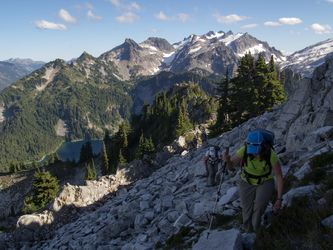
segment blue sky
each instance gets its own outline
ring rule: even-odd
[[[234,34],[247,32],[251,35],[286,54],[294,52],[316,43],[333,37],[333,0],[227,0],[129,0],[92,0],[88,1],[74,0],[13,0],[2,2],[0,10],[0,61],[6,60],[10,58],[28,58],[48,62],[58,58],[68,60],[80,56],[84,51],[96,57],[123,43],[129,37],[139,44],[150,37],[164,38],[171,44],[178,42],[192,34],[203,35],[210,31],[222,31],[227,32],[231,30]]]

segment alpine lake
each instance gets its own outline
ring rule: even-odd
[[[80,156],[80,152],[82,145],[83,145],[89,140],[79,140],[81,141],[69,142],[65,142],[60,146],[56,152],[62,161],[72,161],[74,158],[77,163],[79,160]],[[98,154],[101,152],[103,145],[103,140],[90,140],[93,151],[93,154]]]

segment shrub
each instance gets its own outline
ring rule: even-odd
[[[311,160],[310,163],[310,167],[313,169],[325,167],[328,165],[331,165],[333,162],[333,153],[329,152],[327,152],[322,154],[314,156]]]
[[[327,199],[327,202],[324,208],[320,208],[316,206],[309,200],[307,196],[292,199],[292,206],[283,208],[283,210],[273,219],[269,228],[262,227],[258,230],[254,244],[254,249],[333,249],[333,230],[324,227],[321,223],[321,221],[333,213],[332,199]]]
[[[188,236],[190,232],[193,228],[191,227],[186,227],[182,226],[178,233],[173,235],[166,241],[167,249],[174,249],[175,247],[179,247],[185,243],[184,237]]]

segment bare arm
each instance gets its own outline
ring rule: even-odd
[[[226,151],[223,155],[223,161],[227,163],[226,166],[227,169],[231,169],[235,167],[240,161],[241,159],[237,156],[239,155],[235,154],[230,158],[230,156]]]
[[[272,168],[275,175],[276,176],[277,186],[278,200],[275,202],[274,209],[274,213],[276,213],[281,207],[281,205],[282,201],[278,199],[283,199],[282,198],[283,192],[283,176],[279,160],[276,164],[272,165]]]

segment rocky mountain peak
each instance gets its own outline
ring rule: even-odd
[[[79,61],[83,61],[87,59],[93,59],[93,56],[88,53],[87,53],[85,50],[77,60]]]
[[[165,51],[168,52],[173,50],[173,48],[172,46],[166,39],[154,37],[151,37],[147,39],[143,44],[148,44],[161,50],[161,51]]]

